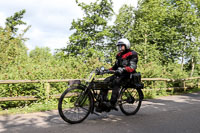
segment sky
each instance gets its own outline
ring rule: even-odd
[[[54,50],[66,47],[69,36],[74,32],[70,31],[71,23],[74,20],[72,19],[77,20],[78,18],[82,18],[83,14],[83,12],[80,7],[76,4],[75,0],[0,0],[0,26],[4,27],[6,18],[14,15],[15,12],[19,12],[20,10],[25,9],[26,11],[22,20],[28,24],[26,25],[31,25],[31,27],[25,35],[24,37],[29,38],[29,40],[25,42],[26,47],[30,50],[27,51],[33,50],[36,46],[39,47],[48,47],[51,49],[52,53],[56,51]],[[132,6],[136,7],[137,5],[137,0],[113,0],[113,8],[115,13],[117,14],[119,10],[120,7],[124,4],[132,5]],[[78,0],[85,3],[89,4],[90,2],[94,2],[97,0]],[[21,30],[25,28],[24,26],[21,26]]]

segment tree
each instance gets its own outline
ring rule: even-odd
[[[192,1],[194,0],[187,0],[183,1],[177,0],[179,1],[172,1],[171,4],[173,4],[177,14],[179,15],[178,27],[177,28],[181,36],[179,41],[181,60],[182,58],[181,65],[181,70],[183,70],[184,62],[186,62],[188,60],[191,67],[191,71],[190,76],[192,76],[194,72],[195,66],[198,63],[200,54],[199,51],[200,47],[200,43],[199,39],[200,35],[200,25],[199,8],[198,9],[199,4],[196,4],[200,2],[199,0]]]
[[[147,53],[145,49],[152,46],[152,45],[156,45],[156,49],[160,51],[160,57],[161,61],[163,64],[167,64],[167,63],[175,60],[176,58],[175,54],[175,50],[178,46],[174,43],[173,42],[173,34],[175,34],[176,35],[173,28],[170,28],[170,24],[171,22],[169,21],[171,17],[170,10],[169,11],[170,6],[168,2],[165,0],[142,0],[144,1],[140,1],[139,6],[137,10],[135,10],[135,21],[132,29],[133,29],[129,34],[129,36],[132,36],[132,41],[136,44],[145,46],[144,53]],[[144,57],[147,58],[147,56]]]
[[[53,57],[51,53],[49,52],[51,52],[50,48],[46,47],[41,48],[37,47],[33,50],[29,52],[31,53],[29,54],[30,58],[32,58],[36,63],[45,62],[52,58]]]
[[[175,0],[141,0],[138,8],[135,12],[135,18],[132,32],[129,33],[130,38],[133,38],[133,42],[137,44],[146,45],[152,45],[156,44],[158,49],[162,55],[162,60],[163,64],[167,64],[171,62],[179,61],[181,57],[185,60],[186,55],[188,55],[187,50],[189,47],[190,51],[194,47],[193,43],[192,38],[199,38],[199,19],[197,15],[197,9],[191,0],[184,0],[186,1],[179,0],[173,1]],[[199,43],[194,43],[197,44]]]
[[[22,19],[24,14],[25,14],[26,10],[22,10],[20,11],[15,13],[14,16],[8,17],[6,20],[6,28],[11,30],[12,33],[17,33],[18,29],[17,26],[22,25],[26,25],[26,23],[25,22],[20,19]]]
[[[133,7],[125,5],[121,8],[114,25],[113,30],[115,34],[115,39],[123,37],[127,37],[139,52],[144,64],[152,62],[157,63],[161,62],[163,66],[164,65],[181,62],[180,70],[184,70],[184,62],[190,64],[191,72],[191,76],[195,68],[195,64],[199,63],[199,48],[200,50],[199,36],[200,32],[199,27],[199,18],[200,0],[191,1],[193,0],[184,0],[186,1],[178,0],[140,0],[137,9],[134,9]]]
[[[141,51],[141,56],[143,60],[144,58],[144,63],[147,63],[157,59],[150,58],[154,56],[160,55],[158,48],[157,43],[155,40],[157,36],[157,38],[161,38],[160,31],[160,27],[163,27],[157,22],[162,20],[166,13],[164,12],[165,8],[159,6],[161,5],[156,1],[151,1],[153,2],[144,5],[144,2],[141,6],[141,3],[138,9],[135,9],[133,6],[123,5],[120,9],[119,13],[115,21],[115,25],[113,26],[113,30],[115,34],[115,40],[117,40],[122,37],[128,38],[130,41],[133,47],[140,51]],[[160,17],[156,14],[159,14],[161,19],[157,19]],[[159,59],[162,57],[158,56],[160,57]]]
[[[0,27],[0,68],[5,67],[6,67],[10,64],[17,64],[25,60],[23,59],[27,57],[27,49],[24,43],[27,40],[22,36],[26,33],[25,32],[31,27],[29,26],[24,30],[22,34],[18,34],[17,32],[18,30],[17,26],[26,23],[21,20],[25,12],[25,10],[22,10],[22,11],[15,13],[14,16],[8,17],[6,20],[6,28]]]
[[[125,4],[125,5],[122,6],[119,11],[119,14],[117,14],[116,19],[112,28],[112,32],[114,33],[112,41],[113,40],[115,42],[121,38],[128,38],[130,39],[129,40],[131,40],[131,36],[130,38],[128,36],[128,35],[132,29],[132,27],[134,23],[134,17],[135,19],[134,12],[134,7],[130,6],[129,6]]]
[[[110,0],[98,0],[95,2],[88,5],[84,3],[80,3],[76,0],[77,5],[84,11],[84,17],[81,19],[76,20],[78,21],[73,20],[70,30],[75,30],[75,31],[69,38],[69,43],[66,49],[62,49],[65,51],[69,54],[80,54],[82,49],[87,49],[85,48],[91,47],[100,49],[108,43],[109,43],[107,39],[107,42],[106,39],[112,34],[108,31],[110,30],[108,24],[108,22],[113,14],[112,5],[112,1]]]

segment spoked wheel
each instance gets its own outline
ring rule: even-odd
[[[84,91],[81,87],[77,86],[76,87],[72,87],[64,91],[64,92],[61,96],[59,100],[58,108],[59,112],[60,115],[63,120],[69,123],[73,124],[82,122],[83,120],[87,118],[87,117],[91,111],[92,107],[92,98],[90,94],[83,95]]]
[[[143,96],[143,94],[141,90],[139,89],[129,88],[125,88],[121,91],[119,99],[119,106],[122,112],[126,115],[133,115],[137,113],[140,108],[142,102]]]

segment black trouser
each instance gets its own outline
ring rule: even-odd
[[[110,102],[113,106],[117,101],[117,99],[118,97],[121,84],[129,78],[130,78],[130,75],[121,75],[119,76],[113,75],[109,77],[104,80],[106,82],[111,83],[112,91],[112,95],[110,101]],[[103,87],[100,92],[100,93],[102,96],[104,101],[108,101],[107,100],[108,89],[106,88],[104,89]]]

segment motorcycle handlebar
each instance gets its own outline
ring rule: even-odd
[[[108,69],[109,73],[114,74],[115,72],[115,70],[109,70]]]
[[[99,70],[101,71],[96,71],[98,75],[109,74],[114,74],[115,72],[115,70]]]

